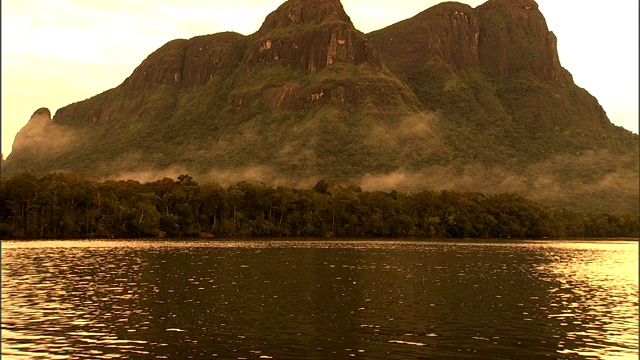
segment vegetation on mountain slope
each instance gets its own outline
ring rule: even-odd
[[[516,193],[547,205],[593,212],[636,212],[640,209],[638,183],[638,136],[611,124],[595,98],[574,84],[569,72],[560,66],[555,41],[534,1],[490,0],[478,8],[447,2],[394,25],[365,35],[355,29],[338,0],[290,0],[268,16],[260,30],[249,36],[229,32],[171,41],[147,57],[120,86],[58,110],[52,120],[49,111],[38,111],[16,138],[13,151],[2,167],[3,177],[27,171],[39,177],[52,172],[70,172],[107,179],[136,179],[147,182],[188,173],[200,181],[213,181],[228,185],[244,180],[308,189],[321,179],[331,179],[340,184],[357,184],[367,191],[399,191],[450,190],[494,194],[503,192]]]

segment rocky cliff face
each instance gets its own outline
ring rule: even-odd
[[[399,82],[389,82],[388,76],[377,76],[384,74],[382,62],[378,54],[364,34],[356,30],[343,8],[339,0],[292,0],[286,2],[267,17],[259,31],[250,36],[250,42],[243,61],[245,69],[244,79],[237,83],[237,90],[231,101],[240,110],[258,99],[266,101],[271,111],[282,111],[286,110],[305,111],[316,109],[329,103],[355,103],[361,96],[357,84],[363,85],[365,79],[337,74],[337,70],[350,67],[352,71],[365,68],[382,82],[379,86],[371,83],[365,87],[372,87],[382,90],[390,86],[397,89],[390,92],[382,91],[392,98],[397,97]],[[288,78],[284,82],[272,77],[283,68],[290,69]],[[407,98],[399,101],[409,101],[416,105],[418,101]],[[268,83],[264,82],[265,78],[272,79]]]
[[[526,126],[534,127],[575,126],[577,117],[582,117],[581,126],[607,127],[609,122],[596,99],[575,85],[569,72],[561,66],[558,56],[555,35],[549,30],[536,2],[532,0],[490,0],[475,9],[463,4],[448,2],[430,8],[412,18],[368,34],[373,44],[381,53],[386,63],[393,72],[402,76],[411,86],[422,102],[433,110],[455,112],[457,107],[477,122],[496,120],[514,121]],[[562,109],[580,113],[573,116],[559,113]]]
[[[507,76],[521,74],[529,74],[546,81],[569,80],[567,71],[561,67],[557,52],[555,35],[548,30],[544,17],[533,0],[490,0],[475,9],[463,4],[452,2],[443,3],[426,10],[412,18],[375,32],[368,35],[376,47],[381,51],[388,66],[396,73],[408,73],[420,68],[427,63],[438,64],[446,64],[457,70],[467,68],[481,68],[497,76]]]
[[[247,44],[247,38],[239,33],[228,32],[210,35],[200,36],[188,40],[182,39],[174,40],[166,44],[147,57],[134,71],[132,75],[121,85],[131,91],[157,87],[162,85],[175,84],[185,87],[191,87],[202,86],[215,77],[227,78],[235,70],[242,61]]]
[[[490,0],[477,8],[478,17],[481,23],[479,37],[480,41],[479,52],[480,63],[482,67],[499,75],[512,75],[524,73],[531,74],[542,80],[553,81],[568,80],[566,71],[561,67],[557,51],[557,40],[554,34],[548,30],[546,22],[535,1],[531,0]]]
[[[314,1],[304,0],[291,0],[285,2],[275,11],[267,16],[263,24],[256,35],[265,34],[277,29],[284,29],[306,23],[321,23],[330,20],[341,22],[352,23],[339,0],[318,0]]]
[[[448,2],[434,6],[410,19],[404,20],[385,29],[368,34],[374,45],[383,55],[386,64],[394,73],[409,73],[417,70],[427,63],[447,64],[457,69],[469,67],[477,67],[479,63],[479,44],[480,24],[476,11],[468,5],[452,2]]]
[[[321,178],[360,184],[367,189],[403,189],[446,188],[469,191],[515,192],[553,204],[570,205],[582,198],[588,206],[638,208],[638,136],[612,125],[595,98],[573,83],[570,73],[561,67],[556,50],[556,42],[534,0],[490,0],[476,8],[453,2],[441,3],[409,19],[366,35],[355,29],[339,0],[288,0],[266,18],[258,32],[248,36],[230,32],[170,41],[145,59],[120,86],[58,110],[53,118],[44,110],[38,110],[17,137],[12,153],[3,164],[3,176],[25,171],[41,174],[53,171],[69,171],[108,178],[135,178],[146,180],[186,173],[218,181],[254,180],[294,186],[312,185]]]
[[[268,62],[280,62],[285,66],[292,66],[310,74],[314,74],[326,67],[338,62],[354,64],[368,63],[377,67],[381,67],[381,62],[375,50],[363,34],[356,30],[339,0],[293,0],[286,2],[275,11],[267,17],[259,31],[252,36],[254,42],[246,60],[248,64]]]

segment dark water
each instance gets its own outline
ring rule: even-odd
[[[638,242],[615,241],[599,242],[447,242],[393,241],[104,241],[2,242],[2,358],[83,358],[194,359],[214,357],[228,359],[452,359],[529,359],[548,358],[571,359],[638,359]]]

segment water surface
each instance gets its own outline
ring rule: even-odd
[[[141,358],[304,359],[350,358],[379,359],[529,359],[546,358],[575,359],[625,359],[638,357],[638,242],[622,241],[521,241],[445,242],[380,240],[319,241],[267,240],[252,241],[48,241],[2,242],[2,358]]]

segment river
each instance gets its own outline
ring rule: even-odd
[[[234,359],[542,359],[638,359],[638,241],[521,241],[315,240],[174,240],[2,241],[2,358],[81,359],[188,359],[211,358]]]

